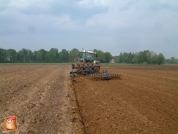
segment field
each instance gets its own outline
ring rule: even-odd
[[[77,123],[72,123],[72,120],[74,117],[80,119],[76,114],[76,110],[75,98],[71,98],[74,96],[70,89],[69,82],[69,75],[68,71],[70,70],[70,66],[64,65],[47,65],[49,64],[39,65],[41,64],[35,65],[31,64],[21,65],[20,64],[10,65],[2,64],[0,67],[0,121],[3,122],[4,118],[12,115],[17,115],[17,122],[20,124],[19,129],[20,133],[39,134],[47,133],[51,134],[62,133],[70,133],[74,132],[72,126],[77,127],[78,131],[83,130],[83,128],[80,128],[80,124],[76,122]],[[0,130],[2,132],[2,126]]]
[[[20,133],[39,134],[45,133],[56,134],[66,133],[69,134],[75,133],[80,134],[86,133],[95,134],[114,134],[141,133],[178,134],[178,66],[173,65],[157,66],[128,66],[106,65],[102,66],[101,70],[107,70],[112,73],[122,73],[123,80],[98,81],[92,80],[86,76],[78,76],[74,78],[70,78],[69,74],[71,67],[68,65],[61,65],[57,64],[53,65],[44,64],[32,65],[34,64],[20,65],[2,64],[0,67],[0,121],[3,122],[3,118],[12,115],[16,115],[18,119]],[[4,130],[1,127],[0,131]]]

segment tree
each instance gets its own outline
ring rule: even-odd
[[[112,57],[113,56],[109,53],[111,52],[105,52],[105,60],[108,64],[109,63]]]
[[[151,52],[149,51],[147,52],[146,53],[146,62],[149,64],[151,64],[151,57],[152,59]]]
[[[27,49],[27,53],[26,62],[30,63],[33,62],[34,62],[33,59],[33,52],[31,50]]]
[[[43,62],[41,63],[45,62],[45,57],[46,51],[43,49],[41,49],[38,51],[37,52],[36,58],[37,62]]]
[[[157,57],[157,62],[160,66],[160,64],[164,64],[165,60],[165,58],[163,54],[161,52]]]
[[[152,57],[152,64],[158,64],[158,55],[156,54],[155,53]]]
[[[138,55],[137,57],[136,53],[132,59],[132,63],[138,63]]]
[[[119,63],[123,63],[124,59],[122,52],[121,52],[119,56],[118,61]]]
[[[98,56],[97,59],[101,61],[99,62],[105,62],[105,55],[103,51],[99,50],[96,51],[98,52],[96,52]]]
[[[11,63],[16,62],[17,54],[15,50],[13,49],[9,49],[6,51],[6,55],[9,63],[10,61]]]
[[[79,50],[75,48],[73,48],[69,53],[69,60],[70,62],[74,61],[74,59],[78,58],[78,54]]]
[[[78,58],[78,54],[79,50],[75,48],[74,48],[70,51],[65,50],[67,49],[62,49],[59,53],[57,48],[52,48],[48,51],[41,49],[37,51],[32,52],[31,50],[23,48],[23,49],[16,52],[16,50],[12,49],[4,49],[0,48],[0,63],[6,63],[23,62],[27,63],[36,62],[50,62],[54,63],[61,62],[70,62],[77,58]],[[152,51],[146,50],[135,53],[128,53],[126,52],[122,53],[121,52],[119,56],[112,56],[110,52],[104,52],[100,50],[95,49],[92,51],[96,52],[97,56],[97,60],[100,60],[101,64],[103,62],[108,62],[112,59],[110,58],[114,58],[116,62],[121,63],[138,63],[142,64],[146,62],[146,63],[151,64],[164,64],[165,60],[165,58],[163,54],[162,53],[158,54],[157,54]],[[174,64],[178,64],[178,59],[171,57],[172,58],[166,60],[166,63]]]
[[[128,58],[129,54],[125,52],[123,54],[124,59],[123,57],[123,62],[126,63],[128,63]]]
[[[5,63],[6,61],[6,50],[1,48],[0,49],[0,63]]]
[[[134,54],[133,54],[130,52],[128,56],[128,63],[132,63],[132,59],[134,58]]]
[[[33,62],[37,62],[37,55],[38,51],[34,51],[33,54]]]
[[[21,62],[26,62],[28,52],[27,49],[23,48],[22,50],[18,51],[18,55],[17,53],[18,57],[18,61]]]
[[[170,63],[173,64],[177,63],[176,62],[176,61],[175,57],[171,57],[170,59]]]
[[[48,53],[48,61],[54,63],[59,61],[59,57],[58,50],[57,48],[51,48],[49,52]]]
[[[68,62],[69,58],[69,54],[67,50],[66,49],[62,49],[62,50],[59,54],[59,62],[63,63],[64,62]]]

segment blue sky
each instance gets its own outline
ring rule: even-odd
[[[69,50],[76,48],[80,50],[83,48],[87,50],[99,49],[105,52],[108,51],[113,55],[118,55],[122,52],[137,52],[145,50],[150,50],[159,53],[163,53],[168,58],[173,56],[178,58],[178,0],[0,0],[0,47],[6,49],[16,49],[17,51],[23,48],[29,49],[33,51],[41,49],[49,50],[51,48],[58,48],[60,52],[62,48]]]

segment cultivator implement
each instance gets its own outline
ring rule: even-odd
[[[70,73],[71,76],[81,75],[92,74],[96,72],[95,70],[88,68],[90,69],[78,70],[72,70]]]
[[[100,73],[95,73],[90,75],[91,77],[91,79],[98,80],[105,80],[118,79],[122,79],[122,75],[117,73],[115,74],[109,74],[107,70],[105,71],[104,71]]]
[[[109,74],[107,70],[102,72],[100,72],[100,61],[97,60],[97,56],[96,52],[92,51],[85,51],[83,48],[81,52],[79,52],[79,58],[75,59],[74,62],[73,64],[72,62],[72,71],[70,72],[70,76],[86,75],[90,75],[92,79],[99,80],[99,79],[102,80],[119,79],[123,79],[122,78],[121,74]]]

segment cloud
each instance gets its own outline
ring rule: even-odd
[[[115,29],[122,28],[120,29],[125,28],[127,28],[133,25],[135,25],[133,24],[137,22],[135,22],[143,13],[140,12],[134,8],[132,8],[127,10],[121,11],[115,10],[113,11],[111,10],[106,13],[94,15],[86,21],[86,25],[88,26],[101,27]],[[131,13],[135,12],[134,13],[134,14]]]
[[[170,21],[171,21],[170,24],[177,22],[177,16],[178,10],[177,13],[174,9],[175,6],[178,2],[175,1],[171,3],[173,4],[168,4],[166,8],[164,8],[164,6],[166,2],[165,1],[160,3],[155,2],[151,1],[149,4],[149,2],[145,2],[139,1],[133,3],[133,2],[130,1],[126,2],[122,1],[120,2],[116,2],[109,5],[107,6],[109,7],[108,12],[97,14],[95,14],[86,21],[86,26],[93,27],[100,27],[116,29],[123,28],[129,28],[137,26],[144,27],[150,27],[150,25],[154,21],[156,21],[159,23],[166,23]],[[153,8],[153,7],[158,9],[156,11],[151,9]],[[156,6],[156,8],[154,4],[158,5]]]
[[[177,42],[178,31],[176,30],[178,26],[178,0],[163,0],[159,1],[151,0],[147,1],[135,0],[118,0],[120,1],[102,0],[48,0],[0,0],[0,41],[1,47],[5,48],[9,47],[20,49],[23,45],[23,48],[36,49],[43,47],[47,49],[52,46],[61,49],[67,47],[67,49],[78,48],[94,49],[95,48],[110,52],[115,55],[125,51],[130,52],[140,51],[145,49],[149,49],[155,51],[159,51],[169,56],[173,54],[178,56],[175,50],[178,49]]]
[[[107,1],[105,0],[80,0],[82,1],[78,2],[78,5],[84,8],[90,8],[103,6],[107,6]]]
[[[43,14],[32,14],[30,15],[26,14],[22,14],[22,13],[18,11],[13,11],[8,9],[0,13],[0,17],[1,15],[2,20],[0,20],[1,26],[3,26],[0,32],[1,36],[3,34],[9,34],[16,33],[14,34],[21,33],[26,33],[27,31],[27,29],[33,29],[28,27],[32,27],[32,25],[36,27],[35,29],[41,30],[41,32],[48,31],[47,33],[52,32],[58,31],[62,29],[62,30],[66,30],[70,29],[70,30],[74,29],[79,28],[81,27],[78,21],[74,20],[71,19],[67,14],[63,14],[56,16],[57,15]],[[45,34],[44,32],[43,34]]]
[[[11,0],[1,0],[0,3],[0,11],[2,11],[6,9]]]

